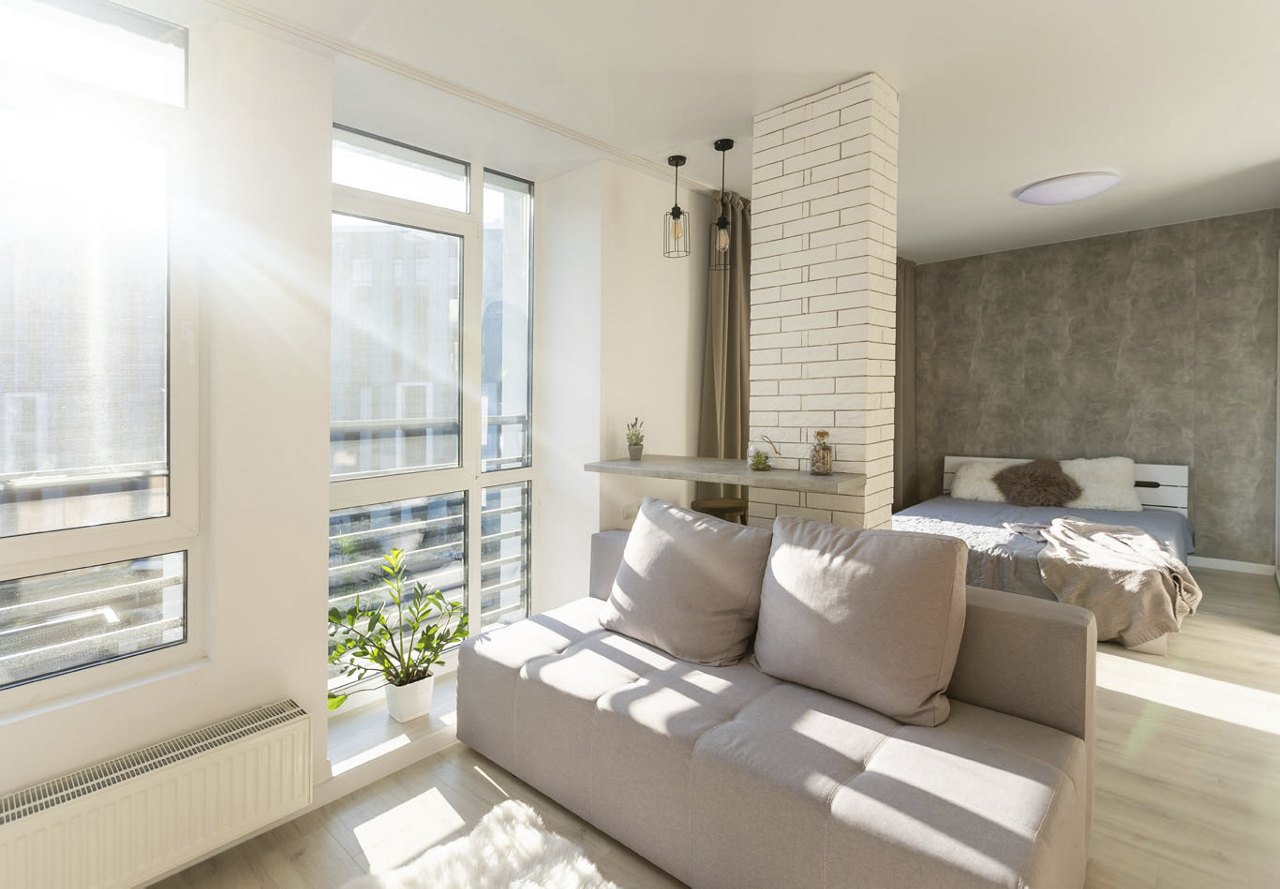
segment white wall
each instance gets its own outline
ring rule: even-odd
[[[600,459],[626,458],[625,425],[638,415],[644,422],[646,453],[696,456],[706,309],[708,229],[713,218],[712,201],[691,193],[681,193],[681,206],[692,214],[691,255],[677,260],[663,257],[662,216],[672,201],[671,183],[606,162],[602,299]],[[600,515],[602,528],[629,527],[639,501],[647,494],[687,505],[694,491],[691,483],[667,480],[601,476]]]
[[[535,435],[534,608],[539,612],[587,593],[590,534],[599,529],[629,526],[634,508],[646,493],[688,504],[693,485],[681,482],[596,475],[581,469],[589,461],[627,457],[624,426],[636,415],[645,421],[647,453],[696,454],[705,310],[707,248],[705,228],[711,222],[712,201],[682,189],[680,204],[694,215],[693,254],[677,261],[662,256],[662,216],[672,200],[670,183],[607,161],[599,161],[537,184],[537,280],[535,298]]]
[[[314,383],[328,374],[330,60],[228,23],[192,26],[190,116],[199,148],[197,230],[178,234],[175,243],[198,250],[206,439],[200,541],[192,566],[193,624],[207,618],[207,657],[135,684],[45,705],[39,712],[11,713],[0,727],[0,792],[8,791],[281,698],[290,697],[316,715],[315,762],[325,764],[325,619],[328,489],[328,392]]]
[[[535,185],[535,245],[533,445],[533,611],[543,611],[584,595],[588,584],[589,534],[599,529],[599,490],[596,477],[581,470],[584,463],[598,459],[600,419],[600,361],[603,176],[603,164],[594,163]]]

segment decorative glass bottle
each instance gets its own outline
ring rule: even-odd
[[[832,471],[833,455],[831,446],[827,443],[828,431],[819,429],[815,434],[816,442],[812,448],[809,461],[810,467],[810,474],[822,476],[830,475]]]

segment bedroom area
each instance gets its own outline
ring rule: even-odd
[[[1263,770],[1272,775],[1280,709],[1280,608],[1276,568],[1276,315],[1280,212],[1265,210],[918,265],[900,259],[894,528],[957,536],[969,546],[967,583],[1083,606],[1098,620],[1097,691],[1099,773],[1093,842],[1124,855],[1124,867],[1095,867],[1100,886],[1266,885],[1247,869],[1274,860],[1274,828],[1260,831],[1255,815],[1274,812],[1275,789],[1252,788]]]

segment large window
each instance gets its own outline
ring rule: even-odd
[[[333,179],[336,184],[450,210],[465,212],[468,206],[468,168],[466,164],[409,146],[373,136],[350,128],[336,127],[333,144]]]
[[[473,628],[525,617],[530,605],[529,560],[532,498],[530,377],[532,190],[527,182],[491,172],[475,182],[469,165],[362,132],[338,126],[334,134],[334,188],[331,365],[331,423],[330,606],[379,602],[381,557],[393,548],[404,551],[410,579],[467,604]],[[331,690],[355,691],[340,675],[331,675]]]
[[[11,115],[0,130],[23,133],[23,139],[0,139],[0,537],[161,516],[168,513],[167,399],[168,274],[166,149],[153,144],[115,138],[90,153],[58,131],[21,125]]]
[[[50,574],[0,582],[0,688],[156,649],[185,641],[185,552],[177,552]]]
[[[101,0],[54,2],[15,0],[0,6],[0,65],[23,72],[0,88],[0,280],[0,690],[181,644],[190,637],[188,561],[196,543],[195,355],[174,367],[171,333],[179,324],[194,341],[195,310],[189,296],[170,287],[171,169],[185,114],[187,33],[176,26]],[[93,687],[91,677],[50,683],[27,702]],[[133,677],[163,662],[151,661],[115,677]]]
[[[357,603],[366,607],[387,603],[389,599],[379,574],[384,554],[394,549],[403,550],[409,575],[456,601],[464,600],[466,583],[466,496],[461,492],[334,511],[330,515],[329,606],[345,610]],[[342,680],[336,668],[330,668],[331,683],[337,686]],[[337,641],[330,639],[330,651]]]
[[[484,248],[482,349],[483,471],[528,467],[531,457],[530,414],[531,387],[532,195],[531,184],[486,170],[484,185]]]
[[[29,72],[77,82],[95,90],[115,91],[175,106],[186,105],[186,29],[104,0],[6,0],[0,7],[0,61]]]
[[[530,561],[531,483],[524,482],[515,484],[484,489],[481,513],[481,626],[512,622],[527,616],[529,600]]]
[[[334,477],[459,465],[460,379],[459,333],[463,237],[458,236],[335,213],[333,220],[333,255],[331,362],[331,472]]]

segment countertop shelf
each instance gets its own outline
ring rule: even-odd
[[[779,469],[752,471],[744,460],[737,460],[645,454],[639,462],[626,459],[599,461],[586,464],[584,468],[590,472],[668,479],[675,479],[827,494],[860,494],[864,491],[865,475],[836,472],[827,476],[814,476],[805,471]]]

